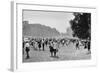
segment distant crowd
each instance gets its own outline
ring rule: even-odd
[[[91,41],[87,39],[86,40],[74,39],[70,39],[62,38],[58,39],[54,38],[23,38],[23,54],[26,53],[26,59],[29,59],[30,58],[29,51],[30,53],[30,48],[33,48],[34,50],[41,51],[45,51],[46,50],[45,46],[49,46],[50,56],[53,57],[57,57],[57,53],[59,50],[60,46],[58,45],[67,46],[72,43],[76,45],[75,46],[76,48],[74,49],[79,50],[80,48],[80,46],[84,46],[84,49],[88,49],[89,52],[91,52],[90,48],[91,44],[90,46],[91,42]]]

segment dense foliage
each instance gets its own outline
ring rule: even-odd
[[[76,37],[80,38],[81,39],[91,39],[91,14],[89,13],[74,13],[75,18],[74,19],[70,21],[71,27],[73,31],[73,36]]]

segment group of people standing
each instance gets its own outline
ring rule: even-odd
[[[48,46],[49,48],[49,52],[50,50],[51,57],[57,57],[57,52],[58,52],[60,47],[58,46],[61,44],[64,46],[65,43],[67,47],[70,42],[77,44],[76,45],[76,49],[79,49],[80,48],[79,45],[80,47],[79,40],[69,40],[69,41],[65,39],[55,40],[57,39],[45,39],[43,38],[39,39],[33,38],[35,39],[29,39],[29,41],[23,41],[23,55],[25,50],[26,55],[26,59],[29,59],[30,57],[29,53],[30,51],[31,46],[32,48],[33,46],[34,50],[45,51],[45,46]],[[90,41],[88,42],[89,41],[84,41],[82,44],[84,45],[84,49],[87,48],[88,48],[88,51],[90,51]]]

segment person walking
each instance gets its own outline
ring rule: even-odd
[[[42,44],[43,52],[45,50],[44,47],[45,46],[44,39],[42,40]]]
[[[79,49],[79,41],[77,39],[76,46],[76,50]]]
[[[49,47],[50,49],[51,57],[53,57],[53,46],[51,44]]]
[[[91,48],[90,45],[91,47],[91,42],[89,40],[88,42],[88,53],[91,54]]]
[[[30,45],[29,42],[26,42],[25,47],[26,55],[26,59],[29,59],[30,58],[29,53],[30,49]]]
[[[53,45],[54,45],[53,49],[54,47],[54,57],[57,57],[58,47],[57,48],[57,43],[55,41]]]
[[[39,40],[38,45],[39,51],[41,51],[41,42]]]

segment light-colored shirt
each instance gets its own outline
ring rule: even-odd
[[[27,43],[26,42],[25,47],[30,47],[29,43]]]

